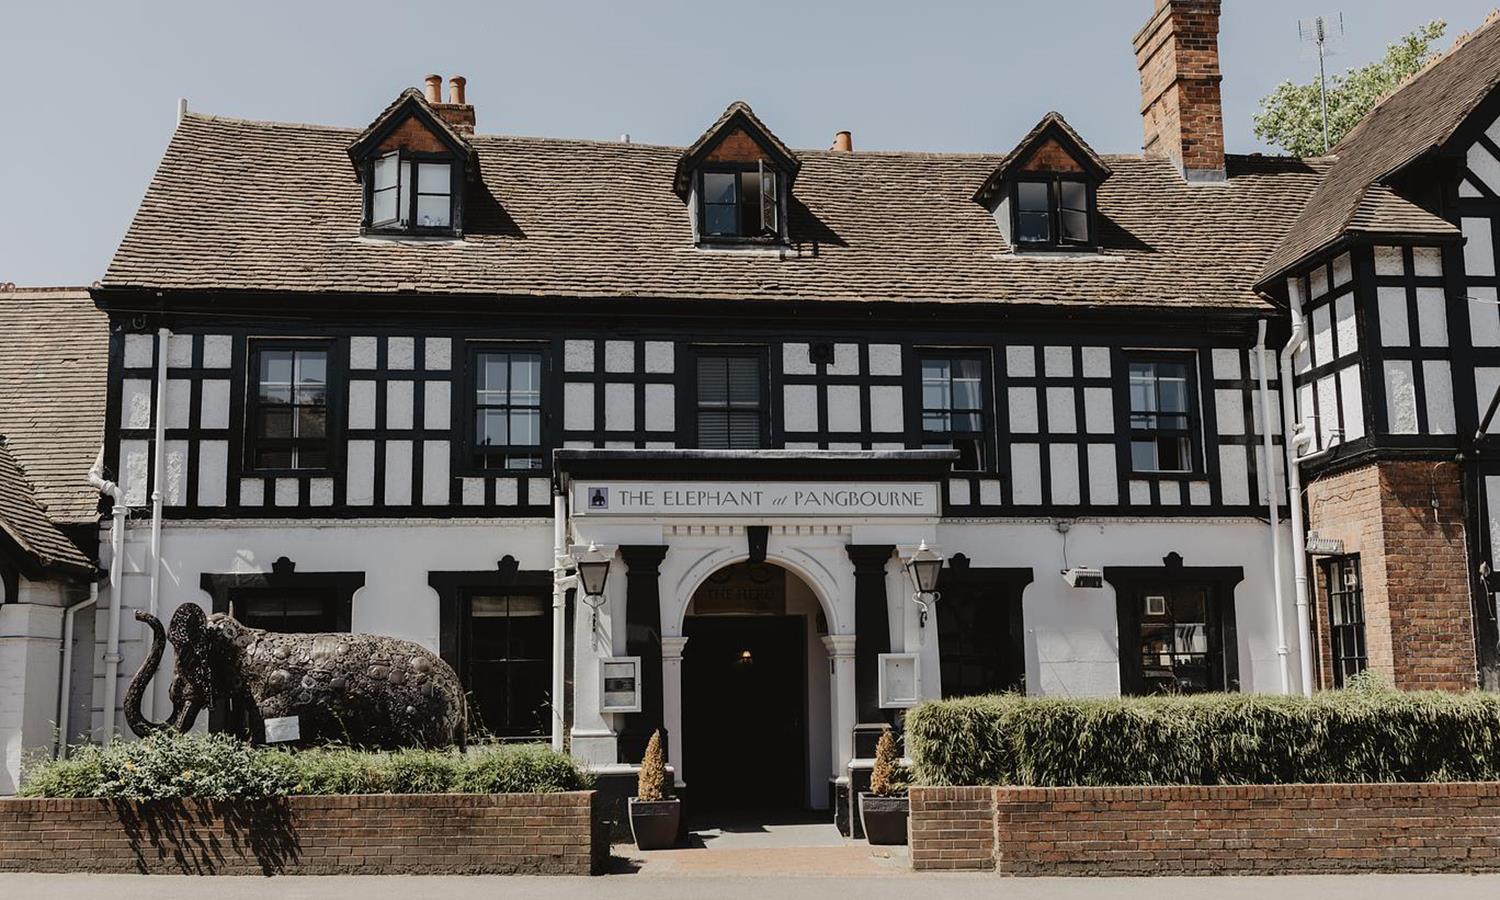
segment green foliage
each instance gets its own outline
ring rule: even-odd
[[[225,799],[307,794],[556,792],[591,788],[592,776],[580,769],[572,758],[542,745],[480,745],[463,754],[453,751],[406,750],[384,753],[327,748],[292,751],[251,746],[229,736],[161,733],[137,742],[117,742],[108,747],[82,746],[67,760],[45,760],[26,768],[20,794],[35,797],[99,797],[135,799],[204,798]]]
[[[1487,693],[1400,692],[1365,679],[1355,689],[1323,693],[1311,698],[1228,694],[1092,700],[1063,700],[1002,695],[926,703],[908,713],[905,739],[918,783],[933,785],[1011,784],[1045,786],[1277,783],[1342,783],[1500,780],[1500,696]]]
[[[1327,90],[1329,146],[1334,146],[1384,97],[1421,69],[1432,56],[1430,46],[1445,33],[1447,23],[1435,19],[1389,45],[1384,59],[1330,77]],[[1254,118],[1256,136],[1296,156],[1316,156],[1324,153],[1321,105],[1317,79],[1303,85],[1287,80],[1278,85],[1272,93],[1261,100],[1260,110]]]
[[[892,796],[906,793],[906,774],[901,765],[901,760],[892,730],[886,730],[881,735],[877,743],[874,763],[871,776],[871,792],[877,796]]]
[[[658,801],[663,799],[666,770],[662,748],[660,730],[654,730],[644,753],[638,778],[637,798],[643,801]]]

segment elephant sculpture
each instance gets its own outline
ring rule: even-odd
[[[233,700],[245,711],[252,741],[265,741],[265,721],[296,716],[300,743],[338,742],[369,748],[466,746],[467,736],[466,695],[453,669],[439,657],[412,641],[375,635],[277,633],[244,626],[227,614],[206,615],[200,606],[188,602],[177,609],[165,634],[160,620],[143,610],[134,614],[154,633],[150,651],[129,685],[124,701],[124,715],[133,732],[140,737],[166,729],[188,732],[205,706]],[[141,714],[141,698],[160,664],[168,638],[177,656],[169,694],[172,709],[164,722],[150,722]]]

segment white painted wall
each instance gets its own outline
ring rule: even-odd
[[[12,795],[18,790],[23,759],[34,754],[49,752],[53,742],[57,717],[60,676],[60,642],[63,613],[61,587],[51,582],[30,582],[23,577],[20,581],[21,602],[0,605],[0,796]]]

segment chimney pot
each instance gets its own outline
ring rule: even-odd
[[[465,105],[465,94],[466,78],[460,75],[456,75],[449,78],[449,103],[459,105]]]
[[[436,104],[441,102],[441,88],[442,76],[435,74],[430,74],[425,77],[425,98],[429,104]]]
[[[836,133],[831,149],[832,151],[841,152],[852,152],[852,133],[847,130],[841,130]]]

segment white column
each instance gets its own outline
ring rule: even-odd
[[[668,760],[675,772],[674,782],[677,787],[685,786],[682,750],[683,740],[682,661],[683,650],[688,640],[687,636],[662,636],[662,667],[663,709],[664,725],[668,734]]]
[[[832,698],[833,755],[832,760],[835,777],[841,780],[847,778],[847,767],[853,756],[853,730],[857,719],[855,669],[856,636],[851,634],[825,635],[822,640],[829,653],[833,668],[830,683]]]

